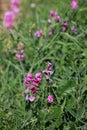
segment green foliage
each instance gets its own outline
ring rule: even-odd
[[[22,18],[20,15],[21,22],[16,25],[14,29],[7,32],[0,26],[2,32],[0,36],[0,130],[87,130],[87,70],[87,39],[86,41],[87,33],[87,0],[79,0],[79,6],[78,10],[73,13],[69,7],[70,1],[68,0],[63,1],[63,0],[58,1],[50,0],[52,1],[42,0],[34,0],[36,1],[29,0],[31,1],[23,1],[21,6]],[[53,65],[53,69],[54,73],[52,77],[52,84],[48,84],[43,75],[43,80],[40,86],[40,90],[37,95],[35,102],[25,102],[25,96],[24,92],[25,88],[23,81],[26,73],[30,72],[34,75],[35,73],[40,72],[46,68],[46,61],[51,61]],[[69,26],[66,32],[61,31],[61,24],[55,23],[51,25],[48,25],[47,20],[49,17],[49,12],[51,8],[58,12],[62,19],[62,21],[69,21]],[[15,58],[14,50],[16,49],[17,45],[20,41],[24,43],[25,47],[24,48],[24,60],[22,63]],[[42,29],[44,36],[38,39],[33,36],[33,33],[39,29]],[[54,100],[52,104],[47,103],[47,97],[49,93],[52,93]],[[77,27],[78,33],[76,34],[71,31],[70,28],[73,23]],[[48,36],[48,29],[52,28],[54,31],[53,35]],[[30,8],[30,5],[33,1],[37,6],[34,8]]]

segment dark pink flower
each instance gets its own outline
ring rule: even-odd
[[[24,58],[24,55],[22,54],[16,54],[16,58],[20,60],[21,62]]]
[[[31,91],[35,90],[35,85],[34,87],[33,85],[29,87],[31,89],[29,90],[33,90]]]
[[[50,10],[50,14],[52,18],[53,17],[57,16],[57,12],[53,11],[55,10]]]
[[[47,75],[45,75],[46,80],[50,83],[52,82],[52,79]]]
[[[43,80],[42,79],[42,75],[39,71],[39,73],[36,73],[35,78],[39,81]]]
[[[60,16],[57,15],[55,18],[56,23],[57,22],[60,22]]]
[[[36,86],[40,84],[40,81],[35,79],[33,79],[32,82],[32,84]]]
[[[49,95],[47,99],[49,103],[52,103],[53,101],[53,96],[51,95]]]
[[[47,70],[50,71],[52,70],[52,63],[48,61],[47,64]]]
[[[31,73],[28,73],[27,75],[27,79],[28,81],[32,81],[33,79],[33,77]]]
[[[68,22],[64,22],[62,26],[62,30],[65,31],[66,31],[66,30],[68,26]]]

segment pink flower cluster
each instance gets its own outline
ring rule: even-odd
[[[52,103],[53,101],[53,96],[51,95],[49,95],[47,99],[48,101],[48,103]]]
[[[57,14],[58,13],[53,10],[50,10],[50,15],[56,22],[60,22],[61,19],[60,16]],[[48,20],[48,22],[49,22],[49,21]]]
[[[77,33],[77,28],[73,25],[71,28],[71,30],[75,33]]]
[[[35,96],[32,95],[35,95],[37,92],[38,91],[40,90],[39,86],[41,83],[42,78],[42,74],[39,72],[40,73],[36,73],[34,78],[31,73],[28,73],[25,78],[24,80],[26,88],[25,90],[25,94],[28,94],[26,96],[26,100],[32,101],[31,102],[35,100]],[[29,95],[30,95],[30,96],[29,97]]]
[[[23,56],[24,51],[23,46],[24,48],[24,44],[20,42],[17,47],[17,50],[14,50],[14,51],[16,58],[20,60],[21,62],[24,58],[24,54]]]
[[[66,30],[68,26],[68,22],[64,22],[62,26],[62,30],[65,31],[66,31]]]
[[[3,20],[3,26],[7,29],[9,29],[14,26],[14,21],[16,17],[19,12],[19,7],[20,3],[19,0],[11,0],[11,6],[10,4],[11,8],[10,10],[5,12]]]
[[[50,84],[52,81],[53,80],[49,77],[53,74],[52,67],[53,67],[52,63],[48,61],[47,64],[47,68],[41,72],[45,74],[46,81],[47,80]]]
[[[78,7],[78,0],[72,0],[72,2],[70,4],[72,10],[76,10]]]
[[[34,35],[35,36],[39,38],[40,37],[41,37],[43,32],[41,31],[43,30],[39,30],[35,32]]]

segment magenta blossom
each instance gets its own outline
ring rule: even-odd
[[[16,58],[20,60],[21,62],[24,58],[24,55],[22,54],[16,54]]]
[[[72,0],[72,2],[70,4],[72,10],[74,10],[78,8],[78,0]]]
[[[66,30],[68,26],[68,22],[64,22],[62,26],[62,30],[65,31],[66,31]]]
[[[48,101],[48,103],[52,103],[53,101],[53,96],[51,95],[49,95],[47,99]]]
[[[55,18],[56,23],[57,22],[60,22],[60,16],[57,15]]]
[[[35,98],[34,96],[30,96],[29,98],[28,96],[28,100],[31,102],[32,102],[36,99]]]
[[[41,31],[43,30],[39,30],[35,32],[34,35],[35,36],[39,38],[40,37],[41,37],[43,32]]]
[[[3,25],[7,28],[5,29],[8,29],[14,26],[14,15],[12,11],[6,11],[5,14],[3,21]]]
[[[53,17],[57,16],[57,12],[53,11],[55,10],[50,10],[50,14],[52,18]]]
[[[35,78],[39,81],[43,80],[42,79],[42,75],[39,71],[39,73],[36,73]]]
[[[13,11],[14,15],[15,18],[16,16],[19,12],[19,7],[18,7],[15,5],[11,5],[11,10]]]
[[[20,0],[11,0],[11,4],[13,4],[17,6],[21,5],[20,4]]]

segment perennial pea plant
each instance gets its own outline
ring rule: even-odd
[[[1,55],[0,64],[0,126],[0,130],[87,130],[86,119],[86,105],[87,99],[86,95],[87,87],[87,58],[86,51],[87,53],[86,36],[86,17],[83,17],[86,12],[86,0],[85,0],[83,5],[82,0],[71,0],[51,1],[49,6],[49,1],[45,0],[41,1],[41,0],[30,1],[10,0],[10,9],[4,13],[3,20],[3,26],[8,30],[3,30],[0,39],[1,44],[0,49],[1,47],[0,57]],[[16,20],[20,12],[20,8],[22,16],[23,16],[17,25],[18,20]]]

